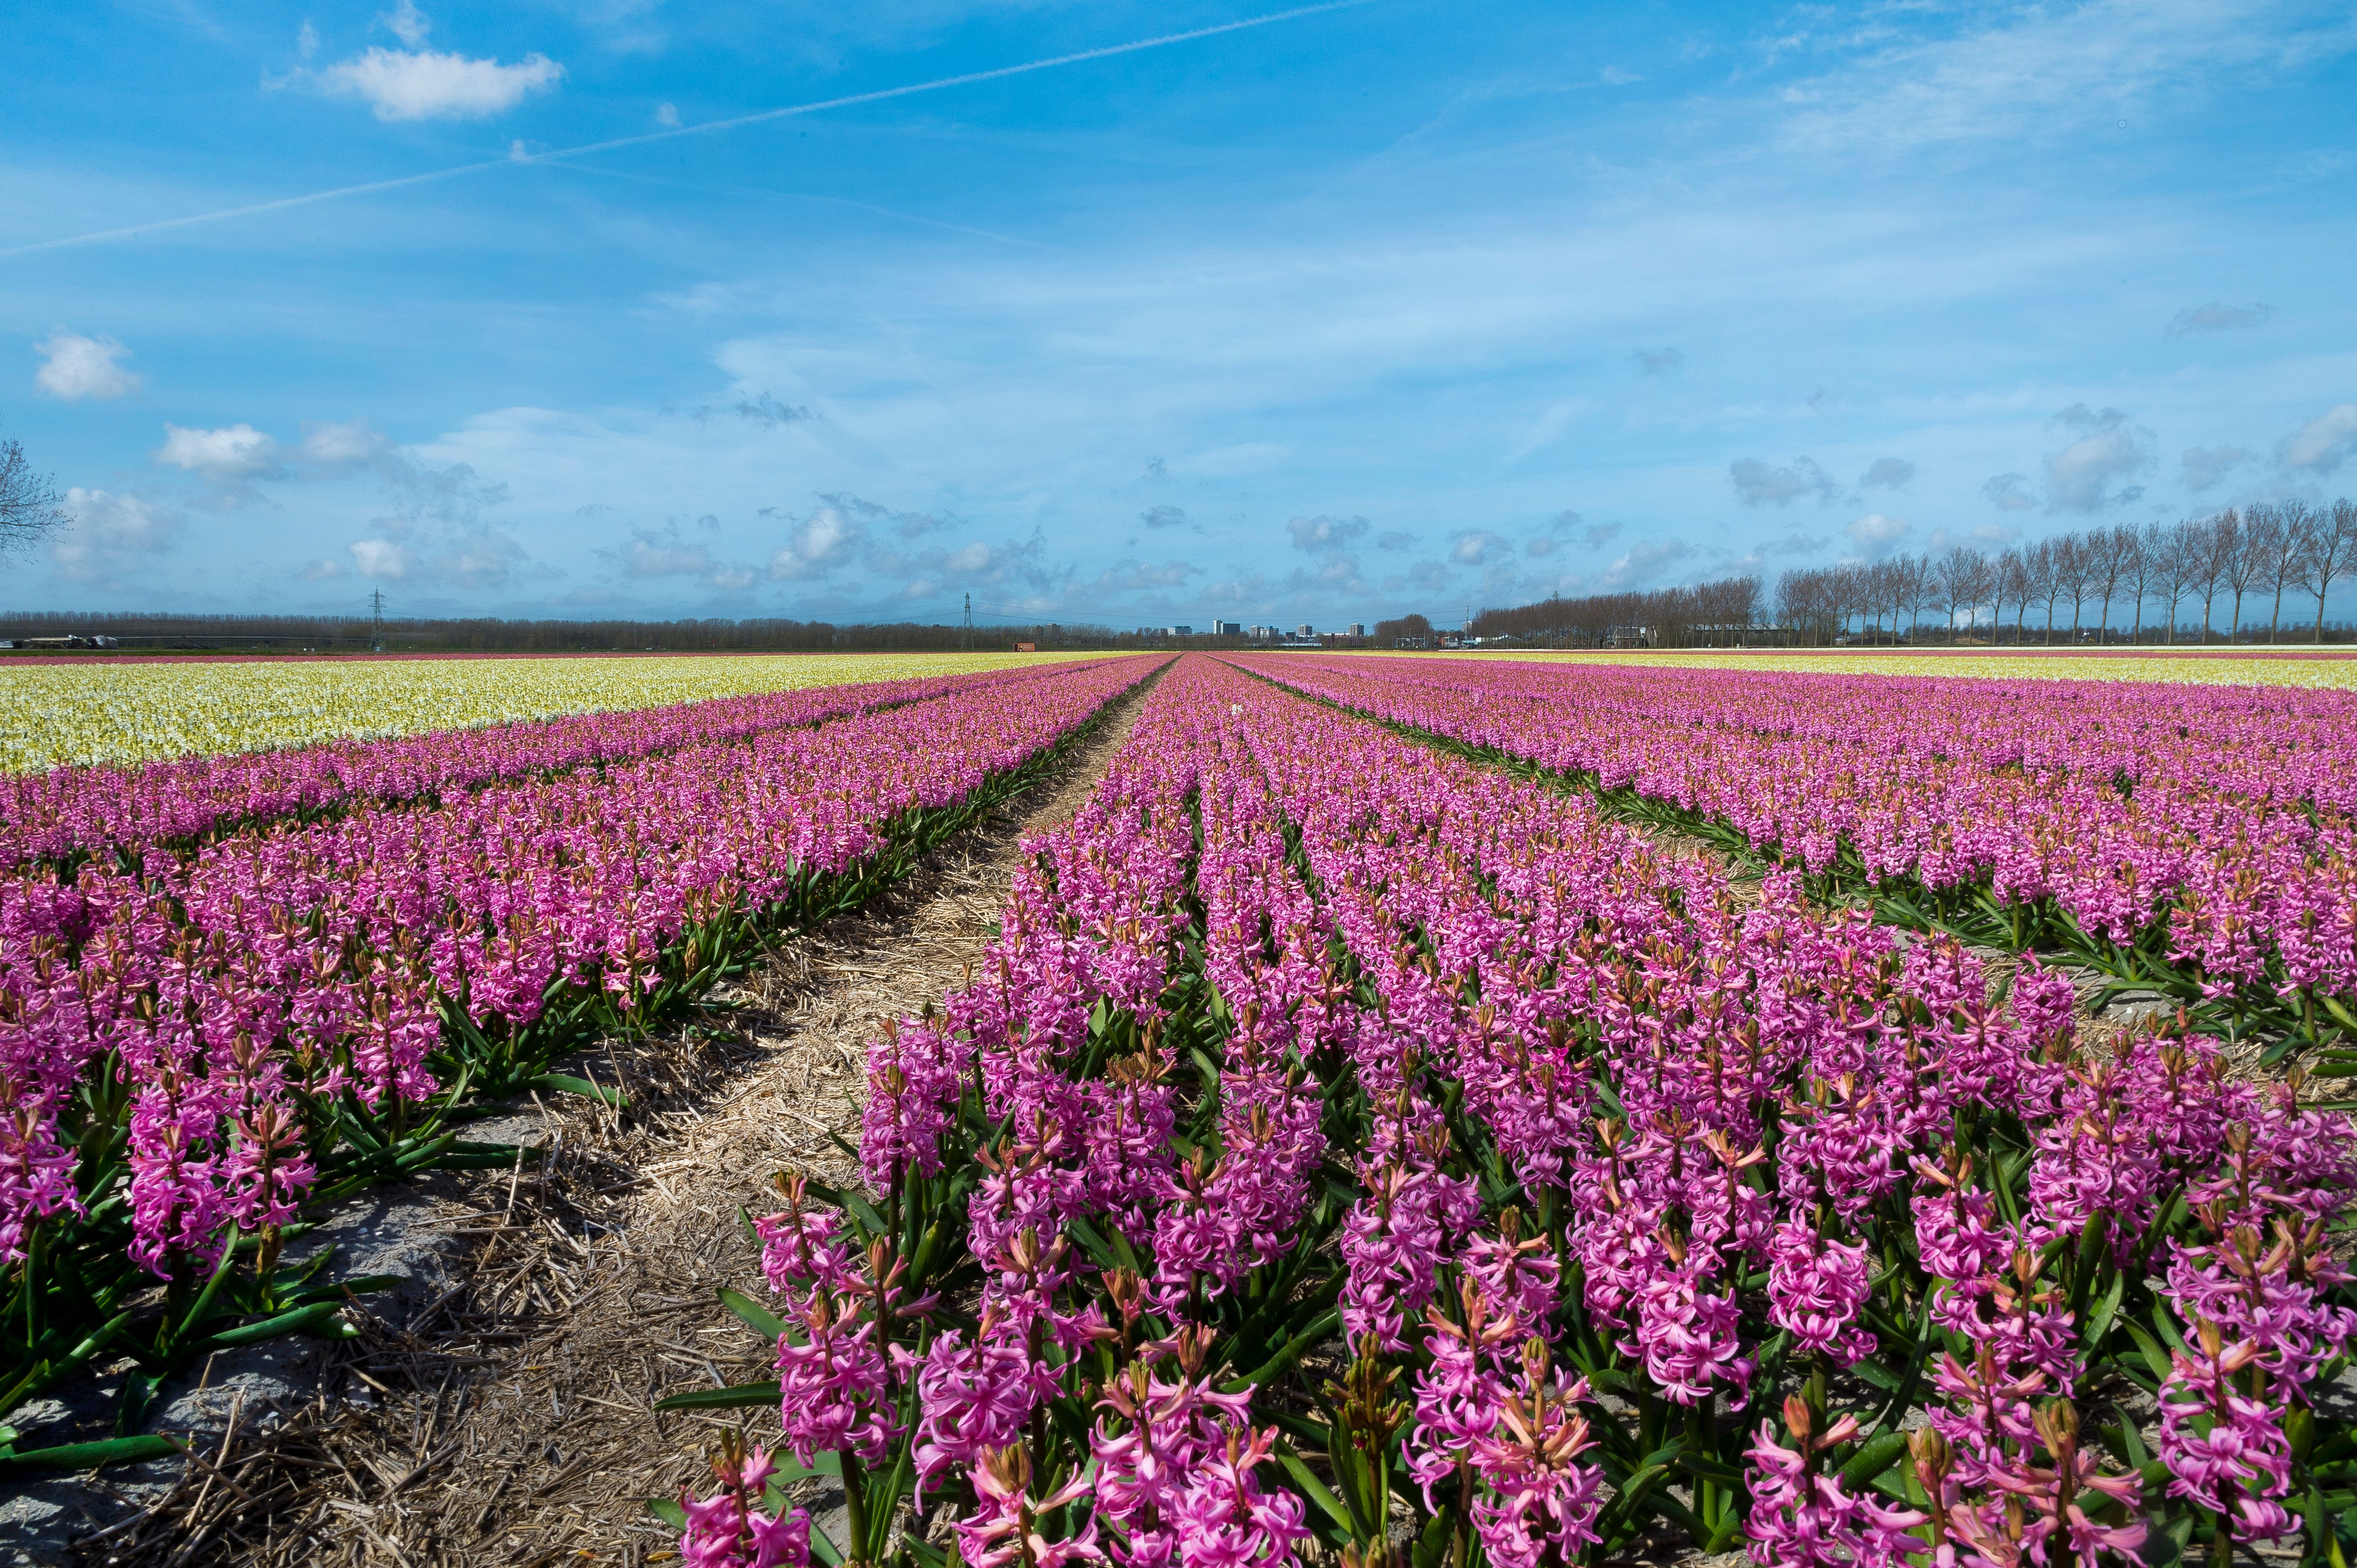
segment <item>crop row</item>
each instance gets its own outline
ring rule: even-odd
[[[102,861],[20,869],[0,880],[0,1249],[7,1267],[1,1414],[102,1356],[136,1359],[121,1424],[133,1433],[153,1382],[202,1350],[297,1328],[329,1332],[343,1288],[316,1283],[328,1254],[281,1270],[280,1248],[304,1229],[296,1217],[366,1183],[430,1164],[504,1162],[514,1151],[462,1144],[455,1125],[477,1105],[542,1089],[599,1092],[593,1084],[545,1072],[555,1054],[596,1031],[630,1026],[740,971],[767,931],[855,905],[995,797],[1151,667],[1136,660],[1035,670],[866,714],[460,794],[432,807],[361,802],[323,822],[279,822],[122,867]]]
[[[2121,978],[2310,1043],[2357,1031],[2357,824],[2348,800],[2357,770],[2357,703],[2337,695],[2245,690],[2080,693],[2058,685],[1781,677],[1613,671],[1455,662],[1413,665],[1329,659],[1243,662],[1293,689],[1376,717],[1575,777],[1840,888],[1875,895],[1883,913],[2007,946],[2067,953]]]
[[[1909,941],[1856,912],[1813,908],[1788,874],[1749,902],[1706,863],[1666,853],[1598,808],[1188,657],[1157,686],[1094,800],[1015,878],[998,938],[967,985],[871,1046],[859,1191],[781,1174],[778,1208],[755,1221],[774,1305],[724,1291],[729,1310],[777,1338],[777,1382],[674,1395],[670,1409],[777,1408],[774,1436],[725,1440],[705,1492],[662,1503],[695,1565],[840,1561],[996,1564],[1286,1563],[1320,1546],[1350,1563],[1564,1563],[1675,1543],[1781,1563],[2162,1562],[2267,1541],[2337,1563],[2356,1529],[2357,1436],[2313,1396],[2341,1373],[2356,1319],[2331,1240],[2357,1182],[2357,1131],[2228,1072],[2215,1042],[2179,1027],[2130,1038],[2083,1036],[2067,981],[2031,963],[1998,981],[1953,939]],[[783,1488],[814,1474],[837,1479],[849,1503],[849,1540],[817,1533]]]
[[[1994,653],[1943,649],[1900,650],[1889,648],[1812,653],[1767,650],[1573,652],[1531,648],[1480,656],[1480,662],[1495,660],[1558,664],[1845,675],[1869,674],[2012,681],[2087,682],[2100,689],[2113,685],[2266,686],[2347,693],[2357,690],[2357,659],[2345,652],[2220,649],[2136,651],[2083,647],[2068,650],[2009,650]]]
[[[146,849],[289,815],[309,818],[358,804],[433,803],[447,795],[499,782],[645,757],[691,746],[726,744],[767,731],[809,725],[969,688],[1025,680],[1032,671],[1018,669],[819,686],[607,714],[566,716],[371,741],[339,741],[290,749],[189,757],[130,768],[64,768],[0,778],[0,865],[87,854],[142,856]]]
[[[72,766],[134,766],[155,760],[443,731],[922,674],[934,676],[1049,662],[1069,655],[1016,656],[966,653],[872,656],[536,657],[307,660],[76,660],[49,664],[12,662],[4,672],[8,702],[0,707],[0,773]]]

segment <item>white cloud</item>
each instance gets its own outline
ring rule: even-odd
[[[1821,504],[1828,503],[1837,497],[1840,487],[1812,459],[1802,455],[1789,467],[1771,467],[1758,459],[1740,459],[1729,465],[1730,478],[1739,501],[1746,506],[1785,505],[1801,497],[1814,496]]]
[[[2007,473],[1991,477],[1982,487],[1983,494],[1999,510],[2005,511],[2029,510],[2035,506],[2035,499],[2028,493],[2026,476],[2017,473]]]
[[[659,104],[654,116],[657,124],[667,128],[676,128],[681,123],[679,113],[675,105],[667,101]]]
[[[1846,525],[1842,532],[1862,551],[1870,554],[1879,554],[1895,545],[1910,529],[1907,518],[1888,516],[1878,512],[1862,515]]]
[[[320,37],[316,27],[307,17],[302,24],[298,33],[297,48],[300,58],[308,60],[316,55],[320,46]]]
[[[323,470],[339,474],[385,463],[393,457],[394,446],[391,439],[363,419],[308,425],[296,451],[302,460]]]
[[[532,93],[551,89],[565,74],[564,68],[541,54],[533,53],[512,66],[490,59],[470,59],[456,52],[412,52],[372,47],[361,55],[319,71],[317,81],[330,92],[359,97],[369,102],[379,121],[393,122],[438,118],[480,120],[506,112]]]
[[[331,558],[318,558],[306,561],[298,570],[297,576],[304,582],[318,582],[340,579],[349,574],[342,564]]]
[[[866,530],[837,505],[825,503],[792,528],[786,542],[774,552],[766,574],[774,580],[798,580],[822,576],[853,561],[866,543]]]
[[[1293,517],[1286,525],[1293,548],[1313,553],[1337,552],[1369,532],[1372,525],[1362,515],[1339,519],[1321,514],[1316,517]]]
[[[2115,408],[2093,410],[2084,404],[2074,404],[2057,414],[2055,423],[2081,434],[2067,447],[2045,458],[2047,510],[2091,513],[2140,498],[2142,487],[2129,487],[2114,491],[2112,485],[2152,466],[2151,432],[2127,424],[2126,413]]]
[[[1450,553],[1454,560],[1462,564],[1480,564],[1512,553],[1512,542],[1502,535],[1490,530],[1471,530],[1459,534]]]
[[[127,394],[139,389],[142,378],[123,369],[116,361],[129,355],[129,350],[111,338],[93,338],[59,328],[46,341],[34,346],[46,361],[36,374],[37,388],[60,400],[107,399]]]
[[[413,49],[419,48],[431,31],[431,23],[418,9],[414,0],[401,0],[393,11],[379,17],[378,22],[395,34],[404,45]]]
[[[387,539],[369,539],[351,542],[348,548],[354,560],[356,572],[362,577],[378,580],[398,581],[410,576],[419,564],[414,553],[401,543]]]
[[[680,576],[698,578],[708,588],[736,593],[752,586],[758,575],[749,566],[718,560],[708,544],[687,540],[675,518],[661,531],[637,527],[617,554],[625,575],[637,580]],[[718,518],[707,514],[695,520],[699,530],[716,534],[719,531]]]
[[[116,586],[170,547],[182,524],[179,517],[136,496],[74,487],[68,491],[63,503],[70,523],[50,543],[50,555],[57,575],[67,581],[91,586]]]
[[[1884,456],[1875,461],[1858,481],[1860,489],[1878,488],[1900,489],[1910,484],[1919,472],[1918,466],[1910,460]]]
[[[2357,403],[2338,403],[2286,439],[2279,454],[2285,467],[2322,475],[2333,472],[2357,449]]]
[[[166,423],[167,442],[153,455],[157,461],[192,472],[216,483],[233,487],[278,471],[279,452],[274,438],[246,424],[215,429],[188,428]]]
[[[673,532],[662,535],[642,531],[635,533],[621,551],[624,574],[636,579],[676,575],[705,575],[715,570],[716,563],[708,546],[683,542]]]
[[[1927,553],[1936,556],[1953,547],[1964,546],[1990,551],[2002,550],[2018,542],[2021,530],[2012,525],[1986,522],[1960,534],[1936,526],[1926,539]]]
[[[2181,456],[2183,482],[2188,489],[2198,492],[2211,488],[2233,469],[2249,459],[2251,454],[2243,448],[2222,446],[2218,447],[2188,449]]]
[[[1664,568],[1695,554],[1693,547],[1683,541],[1671,541],[1643,543],[1633,546],[1602,573],[1598,580],[1599,585],[1613,590],[1644,585],[1656,580]]]
[[[1203,569],[1189,563],[1169,560],[1159,564],[1142,564],[1133,560],[1125,560],[1101,573],[1086,590],[1092,600],[1103,596],[1184,586],[1189,580]],[[1216,591],[1230,585],[1216,585]]]
[[[469,464],[457,463],[438,469],[395,459],[379,467],[393,504],[391,511],[370,521],[377,534],[348,546],[361,576],[469,589],[507,585],[519,577],[543,581],[564,575],[563,572],[534,560],[507,530],[483,514],[509,499],[504,482],[484,480]]]

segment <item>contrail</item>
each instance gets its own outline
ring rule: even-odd
[[[1371,0],[1326,0],[1320,3],[1171,34],[907,85],[764,111],[698,124],[537,153],[524,153],[417,174],[279,199],[203,213],[0,249],[0,258],[144,235],[199,224],[263,214],[328,200],[401,188],[490,170],[581,156],[976,83],[1124,55],[1374,3]]]

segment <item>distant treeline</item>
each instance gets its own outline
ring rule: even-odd
[[[1472,619],[1468,631],[1474,637],[1574,646],[1635,645],[1674,647],[1724,644],[1742,640],[1758,630],[1760,616],[1761,582],[1757,576],[1742,575],[1693,585],[1645,591],[1552,598],[1512,608],[1485,608]]]
[[[2326,598],[2357,566],[2357,504],[2344,499],[2321,508],[2296,501],[2256,505],[2174,522],[2099,527],[1990,553],[1959,545],[1935,555],[1901,553],[1878,562],[1785,573],[1777,587],[1779,620],[1800,640],[1823,643],[1846,636],[1872,641],[1971,635],[1988,641],[2200,641],[2343,640],[2350,628],[2325,620]]]
[[[642,650],[731,652],[1008,650],[1022,642],[1047,650],[1121,649],[1167,640],[1092,625],[958,627],[909,623],[840,624],[787,619],[693,619],[658,621],[388,618],[380,625],[366,617],[335,617],[18,612],[0,615],[0,639],[81,636],[115,638],[124,651],[178,649],[264,651],[361,651],[382,645],[385,651],[608,652]]]

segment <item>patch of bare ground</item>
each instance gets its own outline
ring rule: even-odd
[[[649,1563],[675,1553],[676,1540],[642,1505],[695,1481],[723,1430],[775,1431],[774,1412],[655,1413],[653,1402],[674,1392],[770,1378],[772,1347],[721,1309],[715,1290],[725,1283],[767,1297],[738,1207],[764,1213],[770,1173],[790,1168],[843,1181],[856,1167],[830,1134],[856,1142],[867,1040],[957,983],[989,940],[1024,841],[1071,819],[1133,725],[1143,693],[1127,697],[1051,771],[864,911],[784,941],[759,972],[711,1003],[688,1025],[601,1045],[587,1058],[600,1082],[621,1081],[631,1105],[620,1113],[576,1100],[538,1108],[550,1149],[539,1162],[471,1180],[463,1202],[436,1218],[475,1240],[447,1290],[396,1324],[372,1323],[309,1406],[198,1452],[170,1498],[81,1550],[84,1563],[324,1565]]]

